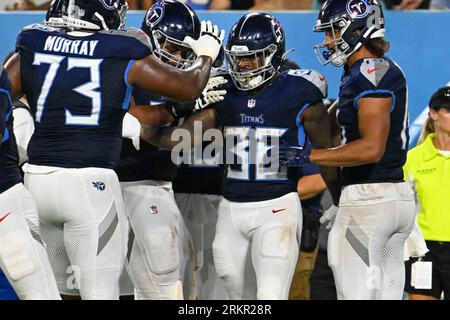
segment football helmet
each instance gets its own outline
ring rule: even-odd
[[[155,54],[162,61],[180,69],[186,69],[192,65],[196,58],[195,54],[190,47],[190,46],[183,42],[184,39],[187,35],[194,39],[198,39],[200,35],[201,24],[195,12],[188,6],[182,2],[170,0],[166,0],[155,3],[147,12],[142,23],[141,28],[148,36],[153,38],[156,45]],[[180,53],[179,57],[176,53]]]
[[[46,17],[44,21],[44,24],[48,26],[57,28],[64,27],[65,25],[63,17],[63,15],[66,15],[68,3],[68,0],[52,0],[46,14]]]
[[[67,16],[63,16],[66,26],[71,29],[102,30],[119,29],[123,27],[125,22],[125,15],[128,8],[128,3],[124,0],[68,0]]]
[[[272,15],[264,13],[249,13],[240,18],[238,22],[231,29],[225,51],[225,53],[228,63],[229,72],[237,88],[244,91],[255,89],[272,78],[276,73],[280,67],[284,59],[285,53],[285,34],[280,23]],[[256,67],[251,70],[242,70],[241,63],[245,59],[249,59],[256,60]]]
[[[319,12],[319,16],[313,29],[316,32],[329,32],[332,36],[332,40],[315,46],[314,48],[320,63],[325,65],[331,62],[334,65],[339,67],[345,64],[349,56],[359,49],[370,39],[379,38],[383,38],[385,32],[383,11],[379,0],[327,0],[322,6]]]

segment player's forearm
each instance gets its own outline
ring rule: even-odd
[[[153,106],[139,105],[135,105],[129,108],[129,113],[138,119],[141,125],[156,126],[160,126],[165,125],[173,121],[173,116],[167,110],[164,105]]]
[[[202,92],[206,85],[209,79],[212,63],[212,59],[207,56],[200,56],[196,61],[190,68],[185,71],[181,78],[184,83],[184,86],[180,88],[180,94],[183,93],[183,99],[176,99],[179,101],[193,101],[199,97],[200,97]],[[183,88],[190,88],[187,90]]]
[[[180,142],[171,139],[173,131],[174,131],[175,127],[165,127],[163,128],[155,126],[147,125],[142,125],[141,130],[141,139],[155,146],[162,148],[168,149],[172,149],[175,145]]]
[[[319,165],[335,167],[345,167],[358,166],[378,162],[381,158],[384,152],[381,148],[374,143],[360,139],[335,148],[319,149],[312,149],[310,157],[310,161]]]
[[[327,187],[323,179],[319,173],[315,174],[305,175],[299,179],[297,186],[297,191],[301,200],[306,200],[312,198],[317,195],[324,191]]]
[[[342,185],[341,173],[341,169],[337,167],[336,167],[319,166],[321,174],[330,193],[332,198],[335,205],[338,205],[341,193]]]

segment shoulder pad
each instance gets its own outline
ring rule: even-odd
[[[37,23],[36,23],[25,26],[21,30],[21,32],[32,30],[38,30],[51,32],[59,30],[60,29],[52,27]]]
[[[390,63],[386,60],[381,58],[375,58],[371,59],[364,59],[360,66],[360,73],[376,87],[378,86],[390,67]]]
[[[314,70],[308,69],[290,69],[292,70],[288,70],[288,74],[292,76],[302,77],[303,78],[310,82],[318,88],[321,92],[324,97],[326,97],[328,88],[327,82],[324,76],[318,72]]]
[[[116,29],[110,30],[103,30],[98,32],[101,33],[110,34],[114,35],[128,37],[136,39],[138,41],[148,48],[153,52],[155,45],[153,41],[146,33],[139,29],[130,27],[130,28],[123,29],[117,30]]]

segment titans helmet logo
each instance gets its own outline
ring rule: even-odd
[[[370,6],[369,5],[365,0],[351,0],[347,2],[347,4],[346,8],[351,17],[356,18],[362,18],[368,15]]]
[[[100,1],[105,8],[109,10],[113,10],[118,8],[119,4],[117,3],[120,1],[116,0],[100,0]]]
[[[165,5],[163,0],[154,4],[151,9],[147,12],[146,18],[145,20],[147,25],[151,28],[157,24],[158,24],[164,15],[164,9]]]

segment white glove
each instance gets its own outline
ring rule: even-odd
[[[423,257],[429,251],[420,229],[416,219],[414,226],[414,227],[410,234],[405,243],[405,260],[408,260],[410,256],[411,257]]]
[[[336,216],[336,215],[338,211],[338,207],[334,205],[333,205],[325,211],[322,216],[319,220],[321,224],[322,224],[326,223],[325,228],[326,230],[330,230],[333,226]]]
[[[228,91],[224,90],[214,90],[229,81],[221,76],[219,76],[210,78],[205,88],[202,93],[201,97],[196,100],[195,108],[196,112],[205,108],[211,104],[217,103],[224,100],[224,97]]]
[[[133,145],[138,151],[140,148],[140,139],[141,125],[138,120],[138,119],[129,113],[126,113],[123,119],[122,136],[123,138],[127,138],[132,140]]]
[[[221,46],[225,36],[225,31],[222,29],[219,35],[218,25],[212,25],[211,21],[201,21],[201,28],[200,37],[196,40],[188,36],[186,36],[183,42],[190,46],[197,56],[207,56],[211,57],[214,62],[220,52]]]

